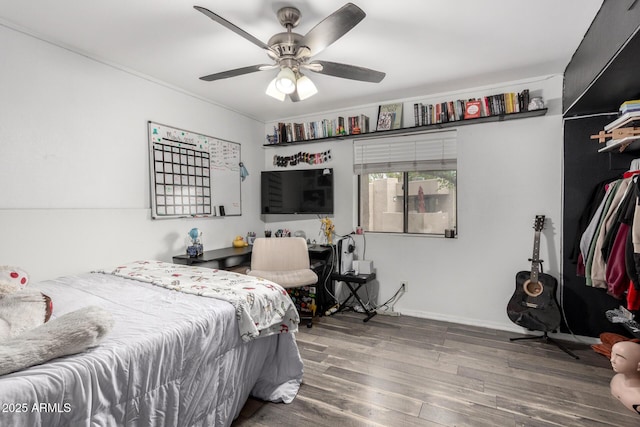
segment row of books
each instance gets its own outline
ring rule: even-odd
[[[519,93],[512,92],[504,93],[466,100],[449,101],[436,104],[430,104],[414,103],[414,112],[415,126],[419,126],[450,122],[467,119],[528,111],[529,101],[529,90],[526,89]]]
[[[271,144],[302,141],[345,135],[352,135],[370,132],[370,120],[368,116],[362,114],[357,116],[345,117],[338,117],[335,119],[325,119],[318,121],[299,123],[285,123],[281,122],[274,126],[274,135],[267,135],[267,142]]]

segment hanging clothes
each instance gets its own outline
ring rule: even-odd
[[[601,249],[605,234],[612,215],[611,207],[617,205],[622,197],[619,190],[623,184],[625,189],[628,184],[624,185],[622,180],[616,180],[611,184],[612,188],[604,202],[604,207],[600,219],[597,224],[593,237],[590,242],[585,263],[585,276],[587,286],[592,286],[602,288],[606,288],[606,284],[604,280],[604,263],[602,260]]]
[[[587,272],[587,264],[589,257],[590,248],[593,244],[595,235],[600,224],[605,207],[610,199],[612,192],[615,187],[615,182],[604,185],[605,191],[604,195],[591,220],[581,237],[579,246],[580,250],[580,255],[582,259],[584,275],[586,277],[590,277],[591,268],[590,265]],[[586,281],[588,286],[592,286],[590,278]]]
[[[627,297],[628,310],[636,310],[640,309],[640,227],[640,188],[637,183],[638,176],[634,177],[636,186],[636,199],[635,212],[632,224],[632,231],[631,231],[633,247],[633,257],[635,269],[635,273],[632,285],[629,289]]]
[[[629,185],[622,201],[616,212],[612,226],[605,237],[602,249],[602,254],[606,264],[608,264],[612,249],[615,241],[618,235],[619,227],[623,224],[632,225],[633,218],[635,211],[636,197],[635,184],[633,180],[632,180]]]
[[[605,266],[607,289],[607,293],[618,299],[622,299],[632,283],[632,275],[629,274],[628,264],[629,256],[629,251],[634,251],[629,246],[631,231],[637,200],[637,185],[635,179],[632,178],[628,190],[622,203],[618,210],[616,217],[616,223],[605,240],[605,244],[603,248],[603,257],[605,260]]]
[[[580,237],[584,234],[587,228],[598,211],[602,202],[605,197],[610,179],[601,182],[596,185],[592,191],[588,199],[587,205],[580,216],[577,222],[575,236],[579,236],[575,240],[573,247],[570,254],[570,259],[573,264],[580,265],[578,276],[584,276],[584,259],[580,260],[582,257],[580,246],[581,241]]]
[[[581,231],[572,251],[572,259],[576,259],[576,270],[579,275],[584,275],[587,286],[605,289],[606,293],[619,300],[626,301],[627,309],[631,311],[640,311],[640,187],[637,182],[640,177],[640,159],[635,159],[631,164],[629,171],[624,174],[622,178],[600,183],[592,192],[589,202],[578,224]]]

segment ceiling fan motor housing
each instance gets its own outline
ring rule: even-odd
[[[300,43],[303,38],[303,36],[299,34],[291,32],[282,32],[271,37],[268,42],[269,47],[277,52],[280,58],[294,58],[297,54]]]

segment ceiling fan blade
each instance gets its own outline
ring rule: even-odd
[[[271,65],[260,64],[256,65],[239,68],[222,72],[211,74],[206,76],[200,77],[201,80],[208,81],[213,81],[237,76],[268,69],[272,69]]]
[[[203,7],[199,6],[194,6],[194,8],[210,18],[215,21],[232,31],[253,43],[254,44],[263,49],[270,51],[269,46],[260,40],[225,19],[218,15]]]
[[[322,61],[318,60],[307,64],[312,67],[302,66],[305,68],[318,73],[342,78],[363,81],[367,82],[378,83],[382,81],[386,75],[386,73],[362,67],[327,61]],[[322,66],[321,70],[317,70],[317,64]]]
[[[352,3],[348,3],[330,15],[310,30],[303,38],[299,45],[306,46],[310,49],[312,55],[316,55],[328,46],[336,41],[358,24],[366,15],[364,11]]]

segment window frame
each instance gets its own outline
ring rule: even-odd
[[[458,205],[457,198],[458,194],[457,163],[457,130],[453,129],[440,130],[435,131],[415,132],[385,136],[374,136],[353,141],[353,170],[357,178],[357,217],[358,225],[363,226],[363,186],[362,177],[380,173],[387,174],[402,174],[402,195],[403,199],[402,208],[402,232],[396,231],[378,231],[364,230],[373,233],[392,233],[412,235],[441,236],[453,237],[457,235],[458,227]],[[455,181],[453,191],[452,211],[447,209],[454,216],[452,236],[449,228],[445,228],[444,232],[430,233],[409,231],[410,225],[410,173],[415,172],[428,174],[432,171],[437,178],[437,172],[455,171]],[[371,223],[363,227],[368,228]]]
[[[363,226],[362,207],[362,186],[363,174],[357,174],[357,220],[358,226],[363,228],[366,233],[372,233],[389,234],[434,237],[457,237],[458,233],[458,205],[457,201],[458,195],[458,187],[457,168],[455,169],[447,169],[447,171],[451,171],[455,170],[455,174],[454,207],[453,212],[455,219],[453,227],[453,236],[447,236],[447,229],[442,233],[435,233],[417,232],[409,231],[409,176],[412,171],[396,171],[392,173],[402,174],[402,187],[403,207],[402,218],[403,216],[402,232],[394,231],[372,230],[368,230]],[[418,172],[431,172],[422,170]],[[369,172],[363,175],[369,175]]]

